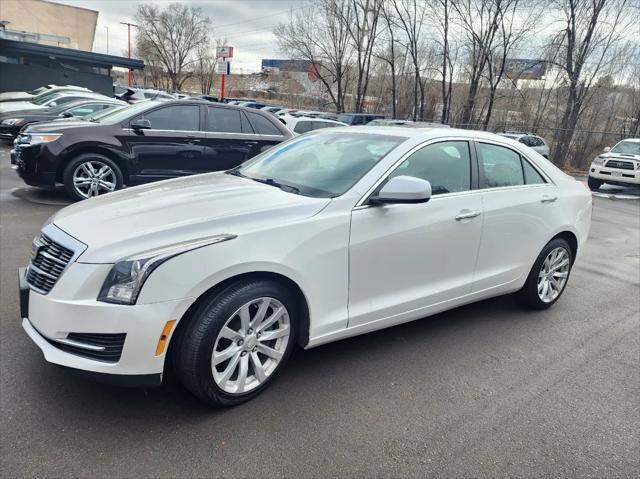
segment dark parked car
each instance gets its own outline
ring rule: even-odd
[[[193,174],[230,169],[274,145],[292,137],[292,133],[272,115],[260,111],[204,101],[174,100],[169,102],[149,101],[137,103],[94,121],[61,122],[39,123],[25,128],[17,138],[11,156],[19,174],[27,184],[51,188],[57,183],[63,183],[68,193],[76,199],[88,198],[119,189],[124,185],[133,185]]]
[[[351,126],[360,125],[365,125],[371,121],[375,119],[383,119],[385,115],[373,114],[351,113],[343,113],[338,116],[338,121],[345,123]]]
[[[14,112],[0,113],[0,138],[8,140],[13,140],[19,133],[21,129],[30,124],[43,121],[50,121],[61,118],[83,117],[93,115],[105,110],[112,109],[117,106],[127,105],[123,101],[107,99],[103,100],[95,99],[85,99],[74,101],[46,109],[24,110]]]

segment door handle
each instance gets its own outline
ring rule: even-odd
[[[456,221],[461,221],[461,220],[474,218],[480,215],[481,213],[480,211],[476,211],[462,210],[455,218]]]
[[[201,143],[201,140],[197,138],[193,137],[188,137],[185,141],[186,144],[196,144]]]
[[[550,203],[554,202],[559,198],[556,196],[552,196],[544,195],[540,201],[543,203]]]

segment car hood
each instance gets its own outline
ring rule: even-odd
[[[0,113],[10,112],[14,111],[25,110],[44,109],[48,107],[45,106],[37,105],[29,101],[9,101],[0,103]]]
[[[34,118],[44,118],[46,119],[51,118],[55,118],[58,116],[56,114],[50,113],[45,109],[30,109],[26,110],[22,110],[13,112],[0,113],[0,120],[18,117],[24,118],[28,117],[29,119]]]
[[[640,161],[640,155],[628,154],[615,153],[611,152],[600,154],[599,157],[604,159],[605,161],[610,159],[631,160]]]
[[[26,127],[24,131],[26,133],[54,133],[63,132],[68,129],[75,128],[84,127],[88,128],[100,126],[100,123],[87,121],[76,118],[69,118],[64,121],[57,120],[37,123]]]
[[[29,100],[35,96],[25,92],[6,92],[4,93],[0,93],[0,102],[12,101],[23,100]]]
[[[152,249],[190,240],[221,234],[241,235],[246,233],[289,223],[313,216],[323,209],[332,200],[325,198],[311,198],[286,192],[275,187],[223,173],[210,173],[159,182],[123,190],[74,204],[58,212],[52,220],[54,225],[89,246],[77,261],[85,263],[113,263],[125,257]]]

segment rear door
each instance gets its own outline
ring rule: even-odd
[[[259,134],[260,140],[258,153],[266,150],[290,137],[290,133],[285,134],[286,127],[280,123],[278,119],[274,116],[255,112],[249,110],[245,112],[249,120],[254,131]]]
[[[552,233],[550,225],[559,223],[552,218],[558,214],[558,188],[521,154],[508,146],[489,142],[476,142],[479,170],[479,177],[483,203],[483,231],[473,288],[474,292],[496,289],[508,290],[528,274],[533,262]]]
[[[207,171],[205,167],[204,146],[204,134],[200,129],[200,105],[163,105],[136,117],[131,120],[146,119],[150,122],[152,128],[138,131],[132,130],[130,135],[123,138],[127,143],[132,156],[132,168],[133,182],[140,183],[193,174]]]
[[[206,161],[203,166],[209,171],[219,171],[233,168],[259,153],[262,139],[260,135],[254,132],[243,111],[237,108],[229,108],[221,106],[207,106],[205,120],[205,153]]]

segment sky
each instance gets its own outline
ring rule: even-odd
[[[234,57],[231,70],[236,73],[260,72],[261,58],[287,58],[279,52],[272,30],[277,24],[288,19],[290,10],[302,7],[303,0],[196,0],[180,2],[201,7],[206,15],[211,18],[213,27],[212,38],[227,38],[227,44],[234,47]],[[126,56],[127,42],[127,27],[119,22],[133,22],[137,4],[144,3],[168,4],[176,0],[48,0],[54,2],[91,9],[99,12],[94,42],[94,52],[107,53],[107,31],[108,33],[108,54]],[[132,45],[135,37],[135,28],[132,28]]]

